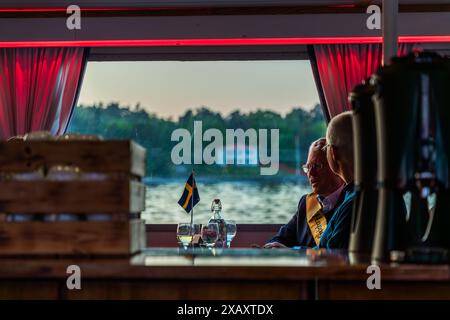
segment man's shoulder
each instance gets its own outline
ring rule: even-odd
[[[336,209],[334,216],[338,216],[336,217],[350,215],[352,214],[354,198],[355,198],[355,192],[351,191],[345,195],[345,196],[340,204]]]
[[[306,199],[309,194],[305,194],[301,196],[299,202],[299,203],[305,201],[306,201]]]
[[[347,191],[345,195],[345,197],[343,203],[350,204],[352,204],[356,196],[356,192],[352,189],[348,191]]]
[[[298,207],[299,207],[305,203],[306,203],[306,199],[309,194],[305,194],[301,196],[298,203]]]
[[[297,207],[296,215],[299,215],[306,214],[306,199],[308,195],[309,194],[305,194],[300,197]]]

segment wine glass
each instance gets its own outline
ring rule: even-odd
[[[187,249],[188,247],[191,243],[194,235],[199,233],[200,226],[198,224],[184,223],[179,223],[177,227],[177,238],[179,243],[183,245],[184,249]]]
[[[203,242],[206,246],[206,247],[210,249],[215,246],[217,239],[218,241],[219,228],[218,223],[210,223],[202,225],[201,232],[201,237]]]
[[[227,236],[226,234],[227,248],[231,247],[230,246],[231,242],[235,236],[237,231],[237,227],[236,222],[232,220],[228,220],[227,222],[226,220],[226,226]]]

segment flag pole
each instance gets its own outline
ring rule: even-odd
[[[192,168],[192,182],[193,180],[192,187],[191,204],[191,213],[190,230],[190,235],[193,236],[192,232],[193,227],[193,223],[194,207],[194,198],[195,182],[194,171]],[[191,241],[191,247],[193,247],[192,240]]]

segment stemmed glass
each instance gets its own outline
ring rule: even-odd
[[[183,245],[184,249],[187,249],[188,247],[191,243],[194,235],[199,233],[200,229],[200,225],[198,224],[184,223],[179,223],[177,227],[177,238],[179,243]]]
[[[206,247],[210,249],[214,247],[218,238],[219,232],[219,228],[218,223],[210,223],[202,225],[201,232],[201,237],[203,242],[206,246]]]
[[[237,231],[237,227],[236,222],[232,220],[228,220],[226,223],[226,227],[227,233],[226,238],[227,244],[227,248],[229,248],[231,243],[231,242],[235,236]]]

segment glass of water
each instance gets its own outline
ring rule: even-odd
[[[226,220],[226,226],[227,234],[226,238],[227,242],[227,248],[229,248],[232,240],[233,240],[235,236],[237,231],[237,227],[236,222],[232,220],[228,220],[227,222]]]
[[[202,225],[201,232],[201,237],[203,242],[206,246],[206,247],[210,249],[214,247],[218,239],[219,233],[219,228],[218,223],[210,223]]]
[[[179,243],[180,244],[186,249],[189,247],[195,234],[198,234],[200,230],[200,225],[196,224],[186,223],[179,223],[177,227],[177,239]]]

